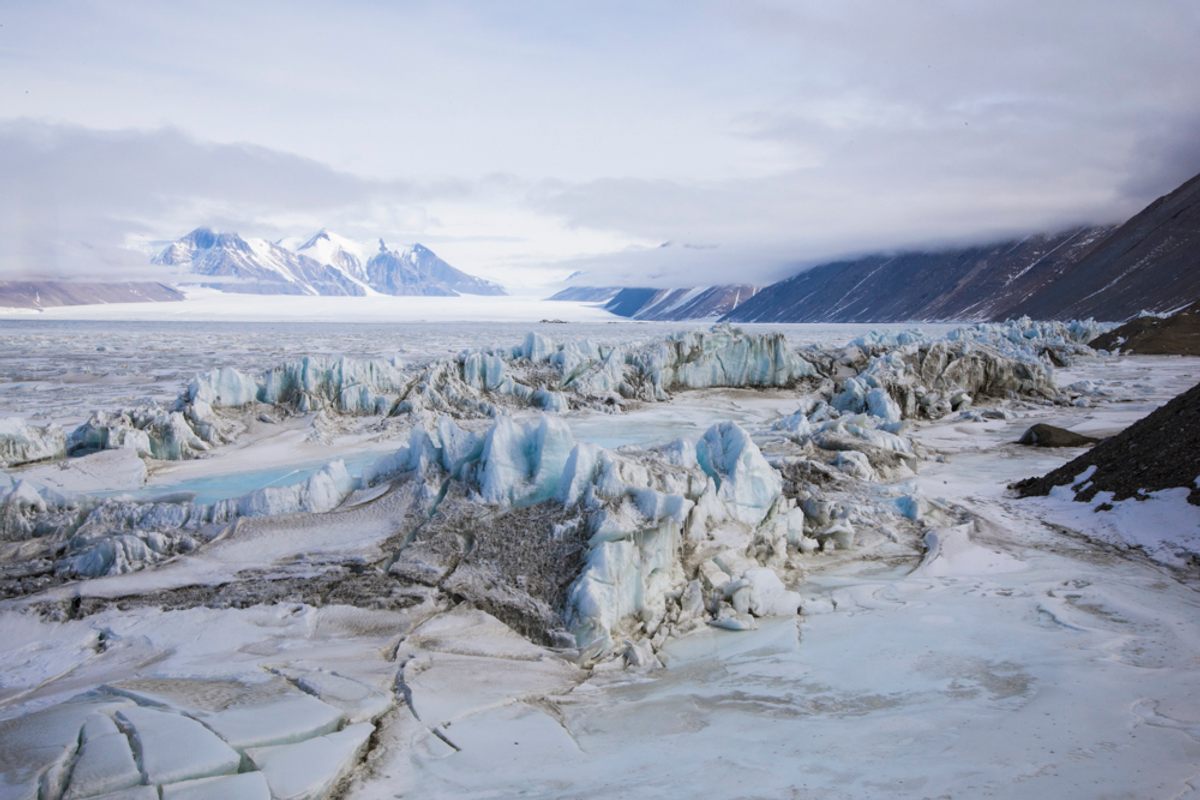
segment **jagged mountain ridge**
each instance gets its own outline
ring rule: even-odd
[[[269,294],[359,296],[371,294],[456,296],[460,294],[505,295],[504,287],[452,267],[420,243],[401,250],[391,249],[380,238],[378,250],[368,258],[364,246],[324,229],[297,244],[292,239],[275,242],[199,228],[167,246],[151,261],[158,265],[182,267],[188,274],[207,279],[201,284],[231,292]]]

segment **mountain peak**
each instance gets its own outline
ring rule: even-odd
[[[225,291],[292,294],[359,295],[376,293],[406,295],[505,294],[502,286],[455,269],[419,242],[401,250],[390,250],[382,236],[378,240],[378,251],[371,256],[369,245],[343,237],[324,226],[303,241],[299,237],[271,242],[260,239],[244,239],[235,233],[223,233],[201,226],[165,248],[152,263],[185,267],[190,274],[202,276]]]
[[[340,248],[348,252],[357,253],[362,250],[362,245],[327,228],[322,227],[305,240],[297,247],[288,248],[299,252],[317,247],[324,242],[333,247]],[[280,240],[283,247],[300,240],[299,239]]]
[[[183,240],[201,249],[207,249],[214,246],[222,234],[220,234],[211,228],[204,226],[196,228],[183,237]]]
[[[326,228],[321,228],[309,237],[295,249],[301,251],[313,248],[323,241],[331,241],[330,234]],[[280,240],[281,246],[285,246],[297,240]]]

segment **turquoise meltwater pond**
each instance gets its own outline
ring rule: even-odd
[[[207,504],[242,496],[269,486],[286,487],[304,482],[330,462],[330,460],[297,464],[279,465],[264,469],[205,476],[174,482],[151,483],[135,491],[105,492],[98,496],[119,496],[143,501],[172,495],[189,494],[196,503]],[[341,457],[349,473],[358,478],[367,467],[392,450],[365,451],[345,455]]]

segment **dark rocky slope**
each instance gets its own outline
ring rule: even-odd
[[[1166,312],[1200,299],[1200,174],[1170,193],[1158,199],[1103,240],[1075,268],[1064,273],[1047,292],[1038,293],[1008,309],[1008,316],[1028,315],[1034,318],[1093,318],[1109,320],[1128,319],[1141,311]]]
[[[1189,502],[1200,506],[1200,487],[1195,483],[1200,475],[1200,383],[1112,438],[1107,439],[1063,466],[1041,477],[1025,479],[1012,486],[1020,496],[1045,495],[1055,486],[1072,484],[1090,467],[1096,467],[1091,475],[1073,486],[1076,500],[1089,502],[1100,492],[1113,492],[1113,500],[1122,500],[1160,489],[1180,487],[1190,488]]]
[[[1100,227],[1081,227],[1050,235],[1041,235],[965,248],[875,255],[823,264],[767,287],[724,318],[736,322],[884,322],[918,320],[977,320],[1002,319],[1012,316],[1007,310],[1030,296],[1044,291],[1075,266],[1112,229]]]
[[[1169,312],[1200,299],[1200,176],[1196,176],[1116,228],[1083,228],[981,246],[933,251],[878,254],[823,264],[767,287],[724,318],[736,322],[878,322],[920,320],[1003,320],[1025,315],[1037,319],[1074,319],[1127,320],[1142,311]]]
[[[545,299],[552,301],[564,301],[583,302],[604,303],[610,300],[623,289],[619,287],[570,286]]]
[[[605,308],[614,313],[640,320],[673,321],[693,319],[716,318],[728,313],[755,295],[758,290],[755,286],[738,284],[691,288],[663,289],[627,289],[620,292],[607,303]]]
[[[1200,305],[1192,305],[1182,311],[1165,318],[1150,316],[1136,318],[1098,337],[1088,344],[1094,348],[1150,355],[1200,355]]]
[[[732,311],[759,291],[758,287],[744,284],[729,284],[712,286],[665,289],[646,287],[568,287],[547,299],[604,303],[604,309],[616,315],[637,320],[670,321],[717,318]]]

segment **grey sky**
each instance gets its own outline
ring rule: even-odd
[[[1193,2],[796,2],[228,3],[48,2],[0,6],[0,168],[4,177],[0,229],[12,245],[0,253],[0,274],[147,274],[141,247],[203,223],[275,238],[326,225],[352,236],[424,241],[461,267],[513,284],[548,283],[580,265],[604,280],[679,284],[716,280],[767,280],[814,259],[877,248],[969,240],[1125,217],[1200,169],[1200,4]],[[656,248],[664,240],[705,246]]]

